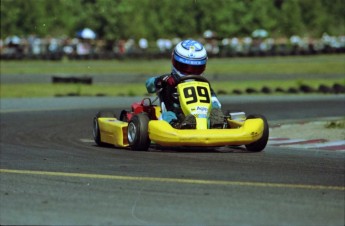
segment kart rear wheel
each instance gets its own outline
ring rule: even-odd
[[[116,119],[116,115],[114,113],[108,112],[98,112],[94,118],[93,119],[93,135],[95,143],[100,146],[105,146],[108,144],[101,142],[100,130],[98,120],[98,118],[103,117],[107,117],[111,118],[115,117]]]
[[[260,118],[263,120],[264,124],[264,128],[262,137],[258,140],[250,144],[245,145],[247,150],[251,152],[259,152],[263,150],[266,146],[268,141],[269,135],[269,129],[267,120],[264,116],[260,115],[250,115],[246,118],[249,119]]]
[[[128,125],[128,139],[129,145],[132,150],[141,151],[147,151],[149,147],[151,142],[149,138],[148,131],[148,124],[150,119],[149,118],[147,114],[137,114],[132,117]]]

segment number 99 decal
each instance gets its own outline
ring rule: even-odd
[[[210,97],[208,91],[206,87],[198,86],[197,87],[191,86],[192,87],[187,87],[183,89],[183,92],[186,99],[191,99],[187,101],[186,104],[190,104],[195,103],[198,101],[198,96],[201,103],[210,103]]]

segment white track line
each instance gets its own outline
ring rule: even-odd
[[[307,140],[303,139],[289,139],[287,140],[270,140],[269,139],[268,144],[273,145],[280,145],[280,144],[284,145],[288,145],[290,143],[303,142]]]
[[[92,139],[80,139],[81,142],[86,143],[93,143],[96,142]]]
[[[338,146],[345,145],[345,140],[340,140],[342,141],[333,141],[321,143],[315,144],[308,144],[304,145],[304,147],[309,148],[320,148],[325,147]]]

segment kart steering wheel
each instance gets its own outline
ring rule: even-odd
[[[209,83],[209,82],[205,77],[198,75],[185,75],[187,76],[180,77],[177,83],[178,84],[187,80],[192,80],[204,82]]]

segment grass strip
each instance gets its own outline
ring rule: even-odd
[[[208,64],[206,71],[206,75],[216,75],[219,80],[225,79],[223,82],[215,82],[211,81],[212,86],[217,93],[222,94],[231,94],[235,89],[244,92],[248,88],[260,90],[265,86],[273,90],[280,88],[284,90],[291,88],[297,88],[301,85],[308,85],[315,89],[322,84],[331,87],[334,83],[338,83],[344,86],[345,82],[344,78],[345,72],[345,54],[335,54],[333,55],[293,56],[278,57],[226,58],[210,58]],[[170,71],[171,63],[169,59],[149,60],[136,60],[128,59],[120,61],[118,60],[81,60],[77,61],[65,59],[61,61],[0,61],[1,65],[0,70],[1,75],[22,75],[24,81],[26,76],[37,74],[49,76],[56,75],[90,75],[90,76],[118,74],[138,75],[142,74],[150,76],[165,73]],[[72,95],[85,96],[105,95],[110,96],[137,96],[146,95],[145,83],[103,84],[84,85],[78,84],[0,84],[1,92],[1,98],[18,97],[46,97]],[[228,81],[230,76],[243,76],[246,81]],[[267,80],[264,75],[272,75],[277,76],[277,80]],[[326,75],[336,75],[339,79],[328,79]],[[319,79],[308,78],[313,75],[321,75]]]
[[[91,85],[79,84],[43,84],[1,84],[1,98],[10,98],[33,97],[43,97],[66,96],[104,96],[102,95],[111,96],[139,96],[148,95],[144,84],[140,83],[120,84],[95,84]],[[260,91],[263,87],[267,87],[271,89],[273,93],[276,88],[280,88],[286,90],[290,88],[294,88],[298,89],[300,85],[304,84],[309,86],[316,90],[322,84],[331,87],[336,83],[345,85],[345,80],[341,79],[334,80],[322,79],[301,80],[288,80],[283,82],[274,80],[247,81],[229,82],[217,82],[211,83],[213,88],[219,95],[223,94],[227,95],[232,94],[234,90],[239,90],[246,93],[246,89],[251,88]]]
[[[332,55],[295,56],[277,57],[230,58],[209,58],[206,74],[210,75],[214,74],[225,75],[242,74],[250,76],[259,76],[265,74],[277,74],[281,75],[288,74],[336,74],[343,75],[345,72],[345,54],[336,54]],[[145,74],[150,75],[161,74],[169,72],[171,68],[171,63],[169,59],[147,60],[134,60],[130,59],[122,60],[82,60],[76,61],[72,60],[52,61],[1,61],[0,73],[8,75],[14,74],[19,75],[46,74],[50,76],[54,74],[83,75],[92,75],[124,73],[133,74]]]

